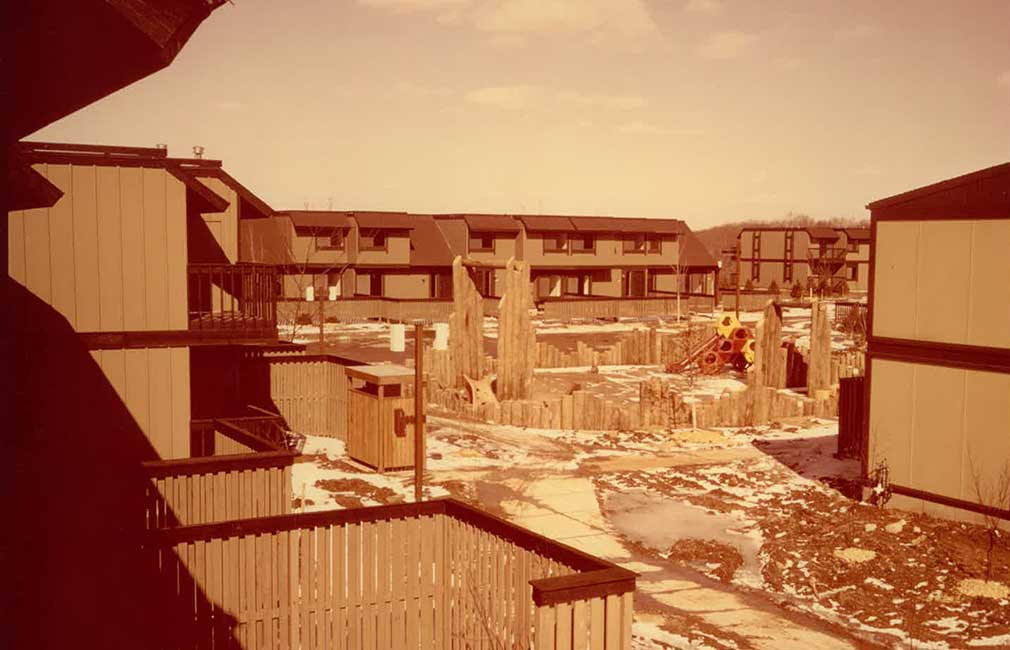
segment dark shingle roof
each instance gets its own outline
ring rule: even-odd
[[[701,241],[692,231],[685,229],[680,240],[679,261],[679,265],[683,267],[687,267],[713,269],[718,268],[717,262],[709,252]]]
[[[412,228],[410,234],[410,266],[414,267],[423,266],[451,266],[454,256],[441,230],[433,217],[429,215],[416,215],[411,215],[412,221]]]

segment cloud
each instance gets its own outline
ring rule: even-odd
[[[998,87],[1010,87],[1010,70],[1002,72],[997,78],[996,83]]]
[[[474,90],[465,94],[464,99],[467,102],[480,105],[496,107],[504,110],[515,111],[523,110],[531,107],[541,92],[537,87],[529,85],[515,85],[513,86],[487,87]]]
[[[474,14],[474,25],[481,30],[494,33],[515,33],[545,35],[562,34],[573,34],[616,35],[632,38],[647,36],[656,32],[657,28],[643,0],[499,0]]]
[[[720,15],[724,13],[725,9],[725,3],[720,0],[689,0],[684,8],[685,12],[689,13],[709,15]]]
[[[699,136],[704,134],[705,130],[694,128],[667,128],[651,123],[637,120],[625,123],[617,127],[618,132],[626,134],[661,134],[670,135]]]
[[[754,34],[740,31],[722,31],[710,35],[698,48],[698,53],[705,58],[723,60],[735,58],[751,47],[758,37]]]
[[[643,107],[648,104],[648,100],[642,96],[636,95],[585,94],[572,91],[562,91],[555,94],[555,99],[558,103],[591,107],[597,107],[614,110],[629,110]]]
[[[506,110],[519,110],[536,109],[546,111],[555,111],[560,109],[589,108],[616,111],[625,111],[637,109],[647,105],[649,100],[639,95],[629,95],[594,93],[585,93],[571,90],[551,91],[541,86],[531,85],[514,85],[479,88],[464,94],[464,100],[470,103],[494,107]]]
[[[865,23],[862,23],[841,28],[835,31],[835,38],[840,41],[850,41],[863,40],[874,36],[880,33],[880,27],[874,24]]]
[[[412,11],[451,10],[470,4],[470,0],[357,0],[359,4],[384,9],[407,12]]]

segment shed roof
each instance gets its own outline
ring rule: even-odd
[[[847,237],[851,241],[869,241],[871,238],[871,230],[868,228],[845,228],[844,231]]]
[[[410,233],[410,267],[451,266],[454,256],[441,230],[433,217],[429,215],[413,215],[413,227]]]
[[[386,212],[376,211],[355,211],[348,213],[355,221],[360,228],[373,228],[406,230],[414,227],[415,217],[405,212],[393,211]]]
[[[686,267],[712,269],[718,268],[718,263],[694,232],[686,229],[682,234],[679,252],[679,266]]]
[[[812,239],[838,240],[839,236],[838,232],[833,228],[821,227],[807,227],[805,229]]]
[[[554,231],[555,232],[570,232],[576,230],[570,218],[565,216],[533,215],[517,215],[517,217],[523,224],[527,231],[536,232]]]
[[[250,190],[221,168],[183,167],[188,172],[197,178],[215,178],[223,182],[235,191],[238,196],[250,206],[263,218],[275,216],[276,211],[257,196]]]
[[[516,233],[520,232],[521,228],[519,223],[516,218],[510,215],[478,214],[464,214],[456,216],[461,216],[471,231],[486,231]]]
[[[346,212],[324,211],[314,211],[305,210],[301,211],[288,211],[283,213],[289,217],[296,228],[324,228],[328,229],[345,228],[350,228],[354,226],[354,221]]]

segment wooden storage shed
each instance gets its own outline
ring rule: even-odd
[[[344,370],[349,381],[347,391],[347,450],[348,456],[381,472],[391,469],[409,468],[414,466],[414,425],[406,420],[414,416],[414,401],[412,396],[408,396],[406,389],[414,379],[414,370],[403,366],[391,365],[349,366]]]
[[[871,481],[885,469],[893,494],[890,505],[952,518],[973,518],[988,505],[978,497],[975,482],[993,486],[1010,457],[1010,162],[871,203],[871,271],[866,399],[864,476]],[[1001,516],[1010,519],[1010,511],[1006,503],[997,507]]]

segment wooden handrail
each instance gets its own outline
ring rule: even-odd
[[[148,477],[153,478],[173,477],[262,468],[283,467],[293,464],[296,454],[288,451],[271,451],[250,453],[163,460],[142,462],[141,465]]]

